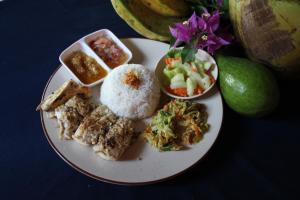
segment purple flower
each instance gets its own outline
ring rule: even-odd
[[[229,37],[225,37],[225,35],[221,35],[217,33],[219,28],[220,22],[220,15],[218,10],[214,11],[211,15],[204,7],[204,11],[201,17],[197,16],[195,12],[186,22],[180,23],[176,23],[174,27],[170,27],[170,31],[172,35],[176,40],[175,44],[172,46],[174,47],[178,46],[181,42],[188,44],[196,38],[198,42],[195,44],[189,44],[195,48],[206,49],[212,55],[216,50],[225,45],[229,45],[231,40]],[[218,1],[217,0],[218,6],[220,2],[222,5],[222,0]]]
[[[203,18],[199,17],[198,18],[198,26],[199,30],[205,31],[206,29],[207,31],[208,26],[207,28],[207,23]]]
[[[194,37],[198,30],[198,17],[195,12],[194,12],[192,16],[186,21],[182,23],[176,23],[173,27],[169,27],[171,34],[175,39],[176,37],[176,43],[175,41],[174,47],[175,47],[181,42],[189,43],[188,42]]]
[[[218,49],[223,46],[231,44],[229,40],[219,36],[217,36],[213,33],[208,33],[208,35],[203,35],[200,39],[196,47],[201,49],[205,49],[206,48],[208,53],[213,54]]]
[[[201,17],[199,17],[199,21],[201,25],[199,27],[202,31],[201,37],[199,37],[198,42],[198,43],[195,48],[207,49],[208,53],[213,54],[214,54],[215,51],[223,46],[228,45],[230,44],[231,38],[224,35],[225,36],[216,33],[219,28],[220,22],[220,18],[219,11],[215,11],[211,14],[207,12],[203,13]],[[205,27],[206,25],[206,28],[202,28],[200,27]],[[205,24],[205,26],[202,25]]]
[[[211,30],[214,32],[219,28],[220,18],[219,12],[218,11],[214,11],[210,17],[208,17],[207,21],[207,25],[208,23],[210,28],[211,26]]]
[[[181,23],[176,23],[174,27],[170,27],[170,31],[173,37],[175,37],[178,41],[185,42],[189,42],[191,38],[191,34],[187,26]]]
[[[195,12],[194,12],[190,18],[189,18],[187,22],[187,26],[188,26],[192,35],[195,35],[197,33],[198,25],[198,17]]]

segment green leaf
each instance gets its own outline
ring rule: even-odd
[[[171,116],[171,113],[170,113],[166,111],[162,110],[160,111],[162,116],[166,117]]]
[[[204,8],[208,9],[209,12],[213,12],[211,11],[218,9],[217,2],[217,0],[185,0],[188,4],[192,11],[194,11],[199,15],[201,15],[202,14],[204,10],[202,9]],[[226,5],[224,6],[228,5],[228,0],[223,0],[223,5],[224,4],[224,1]],[[223,6],[222,4],[222,8]]]
[[[169,50],[169,51],[166,56],[169,58],[174,58],[178,55],[176,54],[180,54],[181,50],[179,49],[173,49]]]
[[[177,39],[172,36],[170,40],[170,48],[172,48],[176,41],[176,40]]]
[[[173,146],[171,145],[173,144],[168,144],[170,145],[163,145],[165,146],[161,147],[161,151],[171,151]]]
[[[197,53],[197,49],[193,48],[189,45],[186,45],[183,49],[181,53],[181,55],[182,63],[194,61],[195,59],[195,54]]]
[[[192,38],[188,45],[191,47],[192,47],[196,46],[199,40],[199,39],[198,35],[197,37]]]
[[[159,134],[158,133],[158,131],[156,130],[152,130],[152,134],[155,135]]]

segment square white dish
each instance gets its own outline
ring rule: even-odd
[[[103,69],[107,71],[107,75],[111,69],[108,67],[106,65],[91,49],[89,46],[80,40],[74,43],[65,50],[63,51],[59,57],[59,59],[62,64],[68,71],[70,73],[74,76],[75,80],[82,84],[83,85],[88,87],[92,87],[100,83],[104,80],[105,77],[102,78],[90,84],[86,84],[81,81],[77,76],[69,67],[66,63],[66,59],[68,59],[71,54],[77,51],[79,51],[83,52],[89,56],[95,59],[98,64],[100,64]]]
[[[100,37],[105,37],[112,40],[119,48],[123,50],[123,52],[127,55],[127,59],[122,63],[119,65],[126,64],[132,59],[132,53],[121,41],[118,37],[109,30],[107,29],[102,29],[97,31],[96,31],[84,37],[83,38],[84,41],[88,46],[90,42],[95,40]],[[105,63],[108,68],[109,66]]]
[[[96,39],[101,36],[104,36],[111,40],[126,54],[128,58],[121,64],[125,64],[129,62],[132,58],[132,52],[108,29],[101,29],[83,37],[77,41],[75,42],[67,48],[60,54],[59,59],[62,65],[71,73],[75,80],[83,85],[88,87],[92,87],[102,82],[104,82],[103,81],[105,77],[101,79],[90,84],[86,84],[81,81],[77,76],[69,67],[66,62],[66,59],[73,53],[77,51],[81,51],[88,55],[89,56],[95,59],[98,64],[105,70],[106,70],[108,74],[112,69],[101,59],[89,45],[90,42]]]

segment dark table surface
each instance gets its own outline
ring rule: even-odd
[[[89,33],[102,28],[109,28],[120,37],[141,37],[130,28],[114,12],[109,0],[5,0],[0,2],[0,76],[1,94],[0,103],[1,107],[0,150],[0,199],[60,199],[64,198],[77,199],[91,198],[104,199],[277,199],[300,199],[299,184],[300,172],[299,157],[300,153],[299,142],[300,138],[299,123],[299,81],[280,81],[281,94],[281,102],[278,109],[270,116],[259,119],[247,118],[238,115],[225,106],[225,115],[223,128],[216,143],[205,158],[193,168],[185,173],[169,181],[147,186],[118,186],[94,180],[81,174],[70,167],[52,150],[45,137],[42,130],[39,113],[35,111],[35,106],[39,103],[43,89],[49,77],[59,64],[58,57],[61,51],[76,40]]]

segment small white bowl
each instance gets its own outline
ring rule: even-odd
[[[123,50],[123,52],[127,55],[128,59],[119,65],[126,64],[132,59],[132,52],[117,38],[115,34],[113,34],[110,30],[106,29],[102,29],[97,31],[96,31],[88,35],[83,38],[85,43],[89,45],[90,42],[95,40],[99,37],[107,37],[107,38],[112,40],[119,48]]]
[[[78,82],[87,87],[92,87],[100,83],[105,79],[103,78],[98,80],[90,84],[86,84],[81,81],[77,76],[69,67],[66,63],[65,61],[68,59],[71,54],[77,51],[79,51],[83,52],[89,56],[95,59],[98,64],[105,70],[107,71],[107,75],[109,73],[111,69],[108,67],[106,65],[96,54],[97,53],[93,52],[91,48],[86,44],[81,41],[78,41],[72,44],[72,45],[62,52],[59,58],[60,61],[67,70],[74,76],[77,81]]]
[[[164,60],[166,57],[166,55],[164,55],[158,62],[156,66],[155,74],[157,77],[160,83],[161,90],[167,95],[173,98],[187,100],[197,98],[205,94],[206,93],[215,85],[216,81],[213,84],[203,92],[203,93],[191,96],[184,97],[175,95],[168,92],[165,88],[163,84],[163,78],[164,74],[163,73],[163,69],[165,68],[165,64]],[[206,51],[199,49],[197,53],[196,54],[196,59],[197,59],[201,61],[210,62],[213,66],[214,64],[214,68],[212,72],[212,76],[213,76],[215,80],[217,80],[218,76],[218,68],[216,63],[213,57],[206,52]]]
[[[77,51],[81,51],[88,55],[89,56],[95,59],[98,64],[105,70],[106,70],[108,74],[112,69],[99,57],[89,45],[90,41],[94,40],[100,36],[104,36],[110,39],[117,44],[118,48],[119,47],[127,54],[128,58],[123,64],[125,64],[129,62],[132,58],[132,54],[130,50],[110,31],[107,29],[102,29],[97,31],[83,37],[77,41],[75,42],[67,48],[60,54],[59,59],[63,66],[73,75],[75,80],[83,85],[88,87],[92,87],[102,82],[104,82],[103,81],[105,77],[101,79],[90,84],[86,84],[81,81],[74,73],[65,62],[72,53]]]

